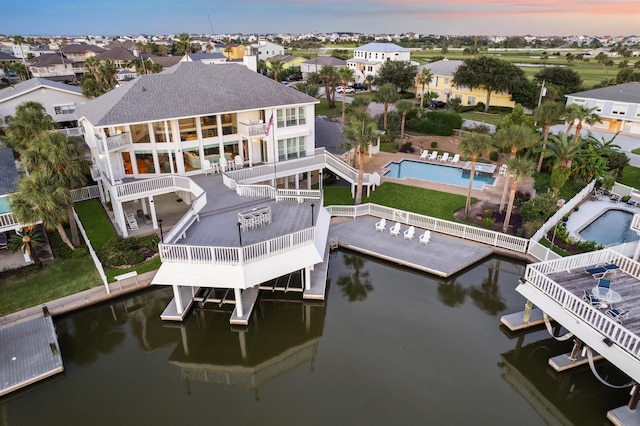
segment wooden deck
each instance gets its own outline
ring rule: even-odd
[[[63,371],[63,363],[52,318],[48,316],[28,320],[8,327],[0,329],[0,378],[0,396],[4,395],[54,375]]]
[[[614,305],[615,308],[629,310],[628,318],[622,321],[622,325],[627,329],[637,335],[640,334],[640,281],[620,270],[616,270],[608,273],[605,278],[611,280],[611,288],[617,292],[622,296],[622,300]],[[585,273],[583,269],[569,271],[557,272],[549,274],[548,277],[580,298],[582,298],[585,291],[590,292],[597,285],[598,280],[593,278],[591,274]],[[599,309],[604,313],[608,308]]]

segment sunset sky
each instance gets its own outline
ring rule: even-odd
[[[106,1],[84,0],[0,0],[0,33],[10,35],[105,35],[193,33],[302,33],[325,32],[398,33],[408,32],[461,35],[638,35],[640,31],[640,0],[439,0],[349,0],[345,1],[323,0],[113,0]]]

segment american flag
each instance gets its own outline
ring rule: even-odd
[[[269,136],[271,128],[272,127],[274,122],[273,113],[272,113],[270,118],[266,127],[265,134],[267,136]]]

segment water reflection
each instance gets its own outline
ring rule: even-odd
[[[504,311],[506,307],[504,300],[500,292],[499,284],[500,262],[500,258],[496,258],[489,261],[487,271],[487,276],[481,283],[480,288],[474,287],[470,289],[470,296],[476,306],[490,315],[496,316]]]
[[[342,294],[348,298],[349,302],[364,301],[369,293],[374,290],[370,277],[369,271],[365,268],[366,262],[365,258],[359,255],[345,253],[342,257],[345,268],[348,274],[340,275],[336,281],[342,292]]]

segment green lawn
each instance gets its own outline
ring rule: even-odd
[[[74,207],[88,235],[94,250],[99,251],[106,242],[118,236],[98,199],[94,199],[76,203]]]
[[[465,119],[471,120],[484,123],[490,124],[497,125],[501,123],[504,116],[508,114],[504,113],[486,113],[474,111],[459,113]]]
[[[17,270],[0,272],[0,316],[34,306],[40,305],[58,298],[102,285],[102,282],[88,253],[82,256],[64,255],[63,245],[57,233],[50,233],[49,237],[55,258],[54,261],[41,267],[31,266]]]
[[[316,105],[315,110],[316,115],[318,116],[322,115],[326,116],[330,118],[334,118],[341,117],[342,111],[342,102],[336,101],[335,103],[337,107],[332,109],[328,107],[327,99],[323,98],[319,99],[320,103]]]
[[[640,168],[632,166],[626,166],[623,170],[623,177],[615,180],[622,184],[633,187],[640,190]]]
[[[435,191],[427,189],[386,182],[371,193],[371,197],[363,197],[362,203],[369,202],[442,219],[451,221],[455,221],[453,213],[464,205],[466,200],[465,196]],[[324,187],[324,205],[353,205],[354,201],[350,194],[350,187]]]

